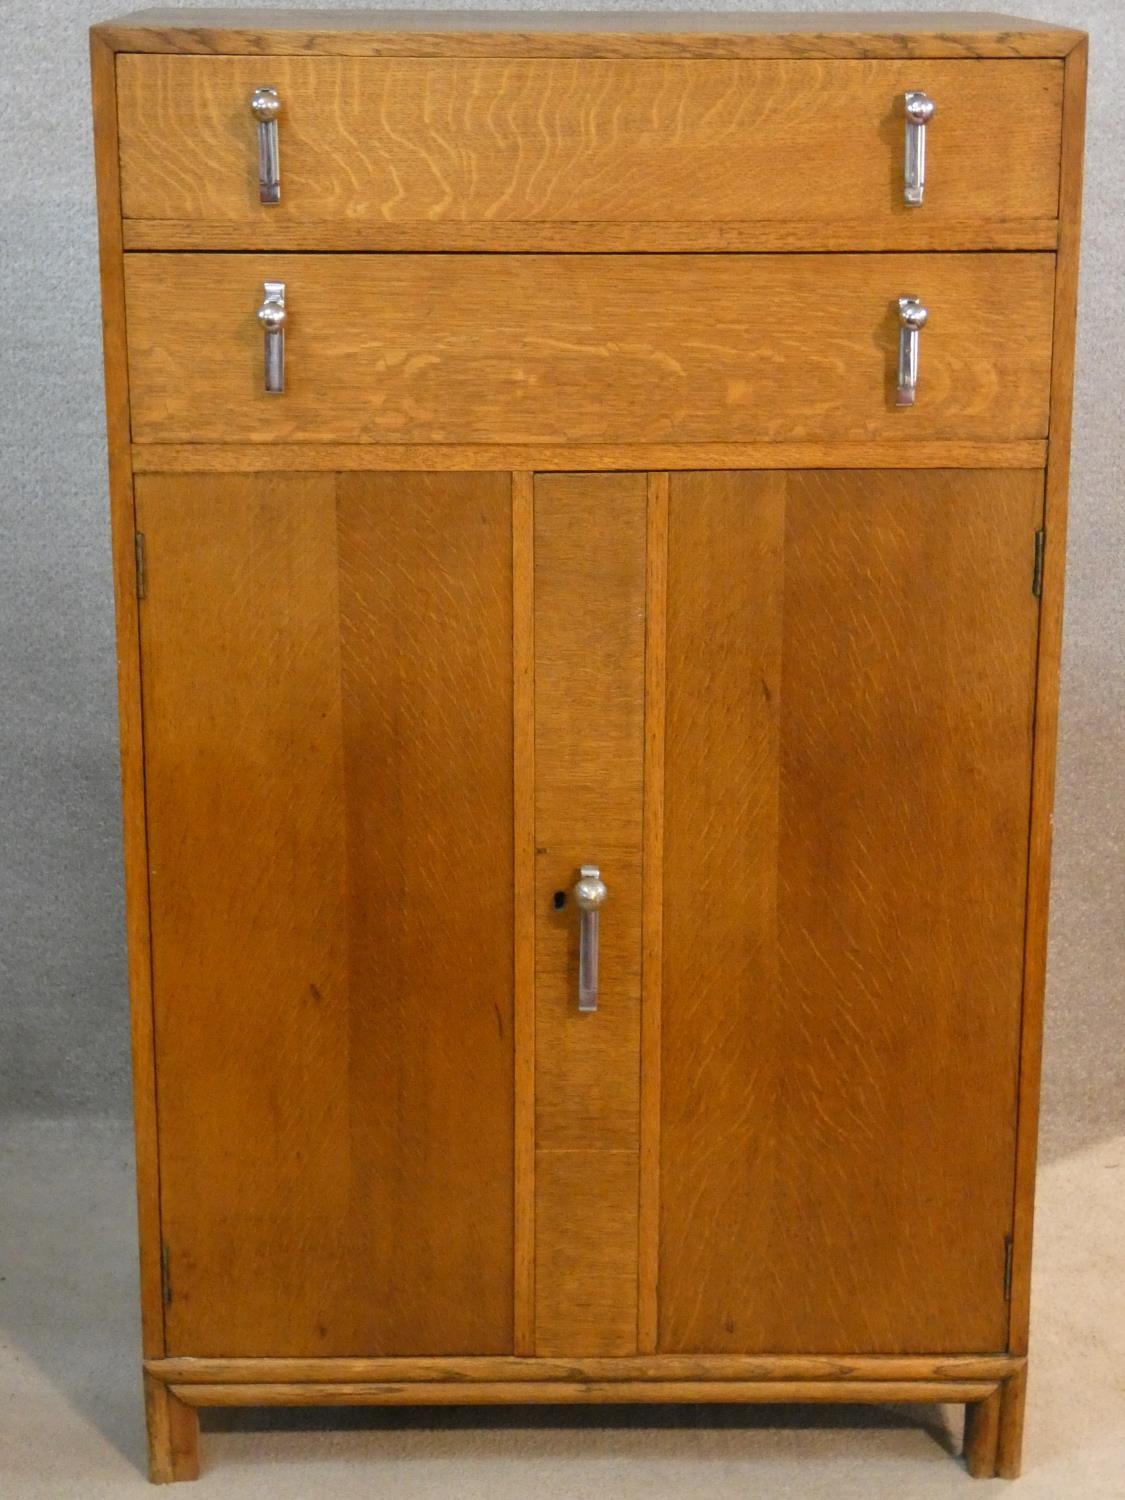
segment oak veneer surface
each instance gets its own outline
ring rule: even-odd
[[[627,1355],[636,1351],[639,1058],[645,595],[646,478],[643,474],[538,475],[535,489],[536,963],[536,1353],[543,1355]],[[599,1007],[595,1013],[577,1012],[578,916],[571,894],[581,864],[597,863],[611,892],[602,926]],[[556,911],[554,892],[564,892],[567,905]]]
[[[163,1225],[172,1293],[165,1319],[169,1353],[270,1355],[512,1352],[512,623],[510,485],[507,475],[148,476],[138,481],[138,520],[146,538],[147,588],[141,611]]]
[[[281,98],[282,196],[268,208],[259,203],[256,141],[247,102],[263,77],[260,58],[124,54],[117,61],[123,209],[125,219],[231,221],[247,228],[362,223],[428,222],[814,221],[819,227],[839,220],[885,224],[889,235],[952,221],[1054,220],[1057,212],[1063,66],[1060,61],[728,61],[552,59],[413,59],[288,57],[269,60],[268,73]],[[922,211],[903,205],[903,93],[921,86],[940,103],[929,141],[926,198]],[[823,170],[825,192],[809,188]]]
[[[1037,603],[1029,586],[1034,533],[1042,518],[1042,476],[1021,472],[809,473],[672,475],[670,503],[662,1098],[660,1350],[903,1353],[1002,1349],[1006,1344],[1005,1237],[1011,1226]]]
[[[126,258],[127,324],[135,442],[301,442],[306,441],[456,443],[739,441],[770,439],[1036,438],[1047,433],[1055,257],[1045,254],[720,256],[242,255],[129,254]],[[931,313],[923,337],[923,399],[906,411],[893,406],[898,341],[897,298],[921,296]],[[287,286],[286,391],[279,397],[262,390],[262,336],[254,315],[265,280],[283,280]],[[176,287],[177,318],[168,318],[168,288]]]

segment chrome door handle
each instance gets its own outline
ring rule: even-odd
[[[284,328],[286,320],[285,295],[285,283],[266,281],[264,285],[264,299],[257,311],[257,317],[264,330],[264,388],[267,393],[282,393],[284,389]]]
[[[906,123],[904,173],[904,201],[907,206],[919,206],[923,204],[925,178],[926,127],[935,113],[935,102],[922,91],[912,90],[905,93],[904,100]]]
[[[579,1012],[592,1012],[598,1009],[599,932],[600,910],[608,895],[607,888],[600,876],[600,868],[590,865],[580,867],[580,877],[574,888],[574,898],[581,912],[580,929],[578,1006]]]
[[[927,322],[928,310],[916,297],[904,296],[897,299],[900,325],[896,405],[902,407],[915,404],[919,369],[920,332]]]
[[[282,107],[277,89],[271,86],[261,86],[254,91],[250,101],[250,110],[257,123],[257,135],[259,162],[259,194],[261,203],[270,205],[277,204],[281,198],[280,178],[278,116]]]

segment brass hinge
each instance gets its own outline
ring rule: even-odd
[[[1010,1234],[1005,1236],[1005,1247],[1003,1293],[1005,1302],[1011,1300],[1013,1265],[1013,1239]]]
[[[1045,531],[1041,529],[1035,532],[1032,592],[1035,597],[1041,597],[1042,591],[1045,543]]]
[[[138,599],[144,600],[146,592],[146,557],[145,538],[143,533],[135,532],[135,540],[136,591]]]
[[[170,1276],[170,1268],[169,1264],[170,1258],[168,1245],[164,1243],[161,1248],[161,1276],[162,1298],[165,1307],[172,1303],[172,1290]]]

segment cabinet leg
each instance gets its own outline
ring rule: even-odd
[[[997,1474],[1006,1479],[1018,1479],[1021,1469],[1027,1375],[1026,1364],[1007,1379],[1001,1388]]]
[[[154,1483],[167,1483],[197,1479],[199,1474],[199,1421],[196,1409],[185,1404],[174,1395],[166,1384],[146,1374],[144,1380],[146,1417],[148,1440],[149,1480]]]
[[[983,1400],[967,1404],[965,1410],[964,1457],[969,1474],[975,1478],[992,1478],[996,1473],[997,1458],[1003,1386]]]

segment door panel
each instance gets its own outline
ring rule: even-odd
[[[642,474],[538,475],[535,482],[535,545],[536,1139],[536,1352],[541,1355],[610,1355],[636,1351],[639,1047],[646,479]],[[596,1013],[577,1010],[578,916],[570,891],[585,863],[597,864],[610,892],[601,918],[600,991]],[[566,893],[566,906],[555,910],[554,892]]]
[[[671,476],[667,641],[659,1347],[666,1351],[885,1353],[997,1350],[1007,1343],[1003,1242],[1011,1221],[1037,603],[1029,586],[1043,479],[1033,472],[834,472]]]
[[[512,622],[510,481],[506,474],[147,476],[138,480],[139,525],[146,538],[147,590],[141,613],[163,1230],[169,1258],[168,1353],[249,1356],[510,1352],[512,1348]]]

